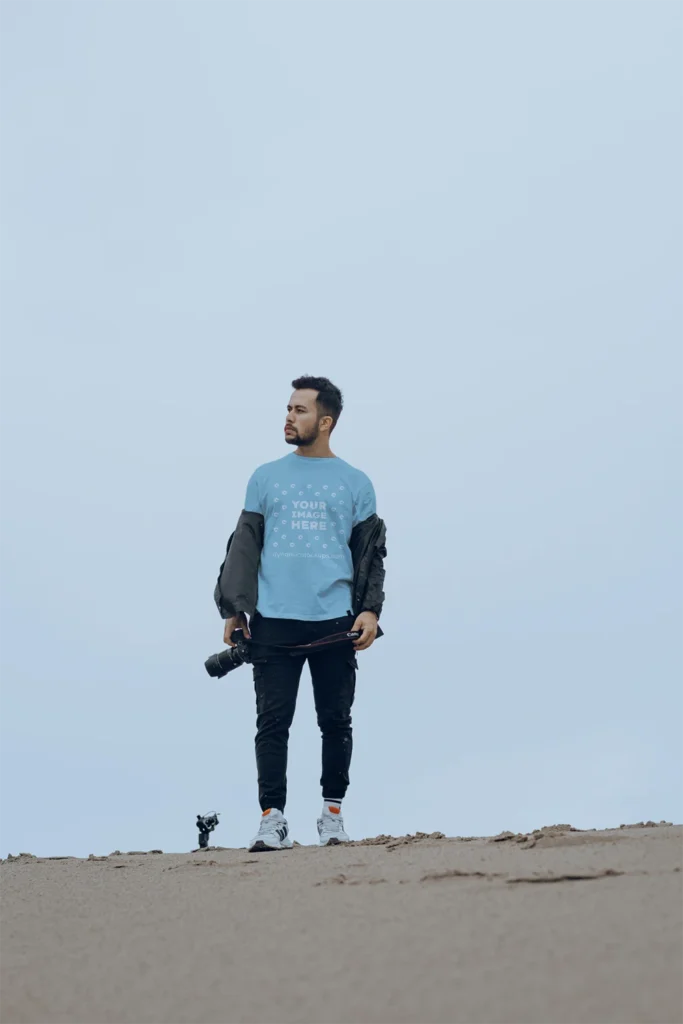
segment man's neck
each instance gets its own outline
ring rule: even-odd
[[[311,445],[297,448],[296,453],[297,456],[311,458],[336,458],[329,445],[329,441],[320,438]]]

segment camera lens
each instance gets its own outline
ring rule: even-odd
[[[217,678],[221,678],[230,672],[243,664],[244,660],[236,648],[231,649],[227,649],[217,654],[210,656],[205,663],[205,667],[208,674],[212,677]]]

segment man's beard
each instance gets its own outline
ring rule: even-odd
[[[319,434],[319,430],[317,426],[311,431],[311,433],[305,437],[297,433],[290,434],[285,436],[286,443],[299,447],[309,447],[317,441]]]

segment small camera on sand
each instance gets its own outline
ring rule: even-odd
[[[218,825],[219,812],[213,812],[209,814],[197,816],[197,827],[199,831],[199,848],[206,849],[208,846],[209,835]]]

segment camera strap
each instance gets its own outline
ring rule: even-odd
[[[342,644],[347,644],[356,640],[361,636],[361,631],[346,631],[340,633],[329,635],[311,643],[299,645],[275,645],[252,640],[251,644],[256,647],[278,652],[294,657],[299,656],[304,656],[309,653],[313,653]]]
[[[290,654],[294,656],[298,653],[303,654],[316,651],[341,644],[351,642],[357,640],[362,635],[360,631],[349,631],[324,637],[317,641],[307,644],[301,645],[297,645],[289,649]]]

